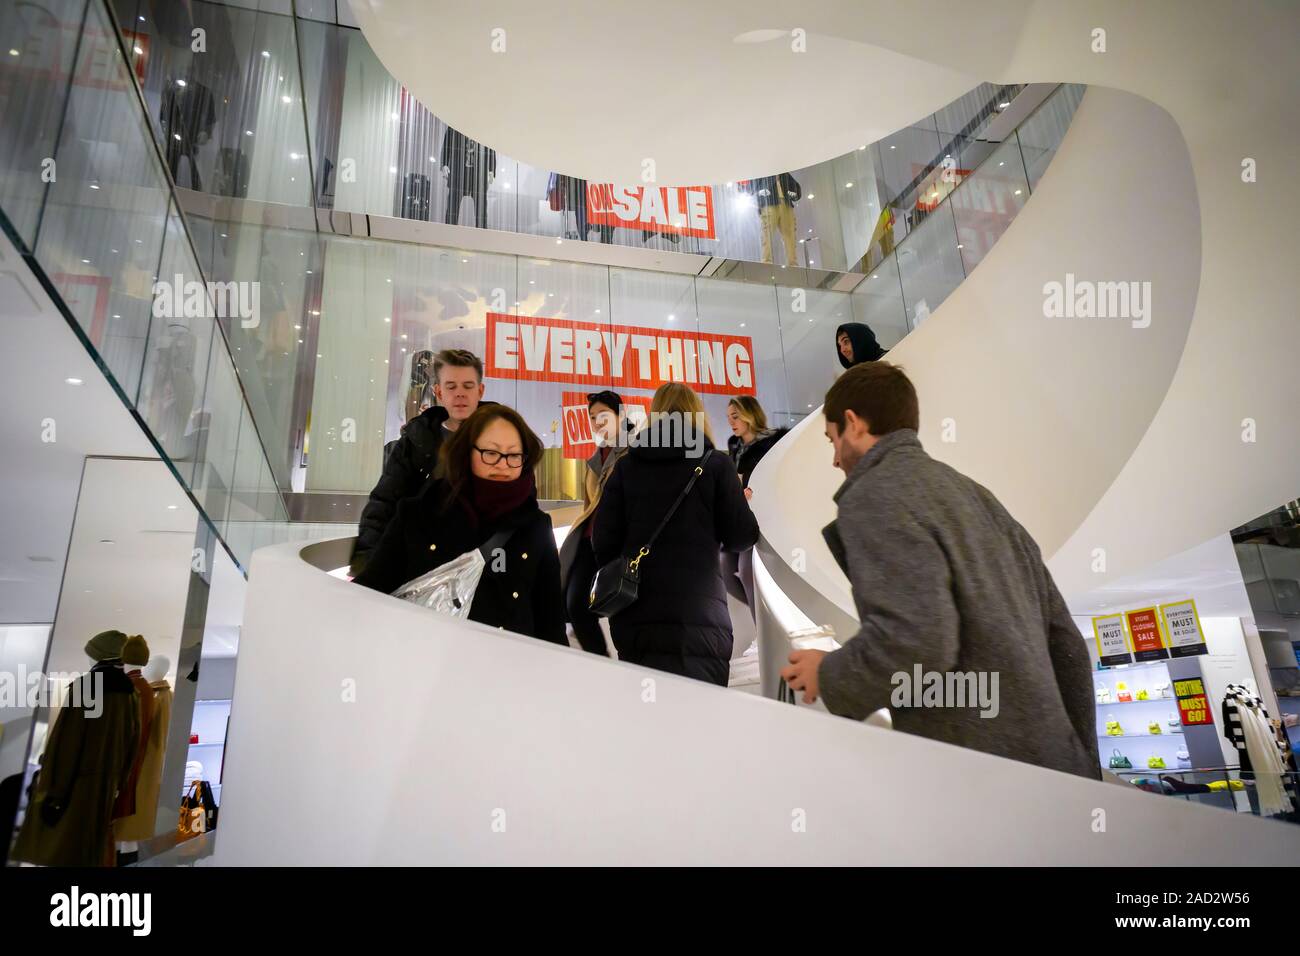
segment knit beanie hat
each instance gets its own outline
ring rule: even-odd
[[[134,635],[126,638],[121,651],[121,658],[126,665],[143,666],[148,663],[150,652],[147,642],[141,635]]]
[[[87,656],[96,661],[121,658],[123,646],[126,640],[126,636],[123,632],[116,630],[107,630],[96,635],[86,644],[84,649]]]

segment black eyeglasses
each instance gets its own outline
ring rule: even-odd
[[[523,466],[526,456],[523,452],[509,453],[504,453],[494,449],[486,449],[475,446],[471,446],[479,455],[484,464],[491,466],[500,463],[503,458],[509,468],[519,468]]]

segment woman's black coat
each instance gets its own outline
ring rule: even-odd
[[[469,620],[566,645],[564,605],[560,587],[559,560],[550,517],[538,507],[535,497],[496,522],[476,528],[459,501],[444,509],[450,490],[445,479],[430,482],[418,496],[403,499],[361,575],[354,582],[388,594],[411,580],[479,546],[498,531],[512,529],[500,561],[489,555],[468,616]]]
[[[745,446],[739,436],[733,435],[728,441],[729,450],[744,488],[748,487],[752,473],[766,453],[788,432],[789,428],[781,428],[767,433]]]
[[[621,659],[723,685],[727,683],[732,646],[732,628],[718,556],[719,548],[740,552],[756,544],[759,526],[744,496],[737,472],[725,452],[715,451],[704,462],[702,475],[640,565],[638,601],[610,619],[611,634]],[[635,446],[619,461],[606,484],[595,518],[593,544],[598,567],[621,555],[631,557],[647,541],[702,460],[681,447]]]

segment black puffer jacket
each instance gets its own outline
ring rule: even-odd
[[[444,480],[435,479],[418,496],[402,500],[393,519],[356,583],[388,594],[409,581],[477,547],[499,531],[512,530],[504,546],[503,568],[489,557],[468,615],[470,620],[558,643],[567,644],[557,549],[551,520],[532,497],[522,506],[494,523],[477,527],[459,502],[444,510],[450,488]]]
[[[747,488],[752,474],[759,462],[775,443],[788,433],[788,427],[767,432],[754,440],[750,445],[744,446],[739,436],[733,435],[728,439],[728,446],[731,459],[735,464],[742,483],[742,488]]]
[[[835,345],[837,358],[845,369],[867,361],[877,361],[888,353],[878,343],[874,332],[865,323],[846,323],[837,328]],[[838,340],[841,333],[848,334],[853,352],[852,362],[845,358],[839,348]]]
[[[446,407],[436,406],[428,409],[408,422],[392,449],[386,452],[381,476],[371,493],[359,520],[359,531],[351,562],[351,572],[354,577],[360,574],[388,525],[391,521],[401,500],[418,494],[435,471],[445,431],[442,424],[449,418]],[[479,406],[494,404],[483,401]]]
[[[745,498],[733,464],[723,452],[713,452],[704,463],[702,475],[640,565],[641,574],[638,601],[610,619],[611,635],[622,660],[723,685],[727,683],[732,646],[732,629],[718,557],[719,548],[739,552],[756,544],[759,526]],[[649,447],[638,444],[619,461],[606,484],[595,518],[593,545],[599,567],[621,555],[632,557],[651,535],[701,462],[681,447]]]

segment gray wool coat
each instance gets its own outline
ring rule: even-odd
[[[895,729],[1089,778],[1100,778],[1091,668],[1087,647],[1028,532],[1017,523],[986,488],[929,456],[912,429],[885,434],[861,459],[835,495],[839,516],[822,534],[850,580],[861,629],[839,649],[821,660],[819,690],[830,712],[858,720],[888,706]]]

